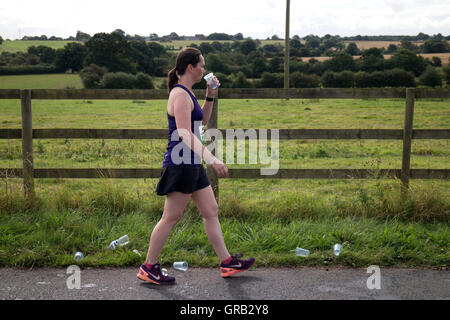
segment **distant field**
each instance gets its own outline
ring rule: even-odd
[[[0,76],[0,89],[62,89],[69,88],[82,89],[83,85],[80,78],[78,74],[45,74],[41,75],[22,75]]]
[[[426,59],[430,60],[435,56],[440,58],[442,62],[442,65],[445,66],[449,64],[450,53],[429,53],[425,54],[418,54]],[[313,58],[318,60],[322,62],[331,58],[332,57],[325,57],[321,56],[319,57],[302,57],[301,59],[304,61],[308,61]],[[384,55],[384,59],[388,59],[393,55]],[[355,60],[356,59],[360,58],[360,56],[353,56]]]
[[[67,88],[80,89],[84,88],[82,82],[78,74],[45,74],[39,75],[22,75],[0,76],[0,89],[65,89]],[[159,88],[164,81],[168,80],[164,77],[152,77],[155,88]]]
[[[12,52],[23,51],[23,52],[27,51],[27,48],[31,46],[37,46],[41,45],[50,47],[54,49],[64,48],[64,47],[67,43],[74,42],[78,42],[76,41],[43,41],[35,40],[31,41],[13,40],[5,40],[0,47],[0,53],[4,51]]]

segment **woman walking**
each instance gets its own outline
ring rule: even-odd
[[[229,254],[225,244],[218,216],[218,206],[211,186],[202,163],[202,159],[213,167],[219,177],[225,177],[229,174],[226,165],[218,159],[202,144],[197,125],[206,125],[211,115],[213,104],[213,99],[219,87],[214,89],[207,85],[205,102],[201,108],[192,91],[192,86],[201,81],[205,71],[205,61],[200,51],[194,48],[185,48],[179,52],[176,61],[176,66],[168,73],[168,81],[169,97],[167,111],[167,115],[169,127],[169,140],[167,150],[164,156],[162,173],[156,189],[158,195],[166,195],[163,215],[153,230],[150,239],[149,248],[145,262],[141,265],[137,278],[155,284],[175,284],[175,278],[162,274],[158,259],[159,255],[173,228],[182,217],[186,206],[191,198],[194,202],[203,218],[204,228],[207,236],[221,262],[220,267],[222,277],[228,277],[239,272],[247,270],[256,262],[254,258],[243,260]],[[213,78],[219,86],[217,78]]]

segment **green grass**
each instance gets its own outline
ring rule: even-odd
[[[47,46],[56,49],[64,48],[67,43],[76,42],[78,41],[50,41],[32,40],[28,41],[22,40],[4,40],[0,48],[0,53],[4,51],[11,52],[17,52],[19,51],[26,52],[29,46]]]
[[[20,75],[0,76],[0,89],[69,89],[82,89],[83,85],[81,80],[78,74],[46,74],[44,75]]]
[[[66,74],[54,74],[32,75],[20,75],[0,76],[0,89],[83,89],[84,87],[80,77],[76,74],[64,73]],[[163,82],[167,80],[166,78],[158,77],[154,77],[152,78],[155,88],[159,88]]]
[[[412,184],[413,195],[402,204],[394,182],[362,183],[353,187],[342,181],[325,182],[303,181],[292,183],[290,190],[274,191],[287,185],[276,182],[240,181],[221,181],[220,217],[226,243],[232,253],[240,252],[257,258],[258,266],[343,265],[359,267],[374,264],[382,266],[429,266],[438,268],[448,266],[450,256],[448,252],[448,205],[432,184]],[[58,181],[36,181],[39,202],[28,204],[21,199],[19,183],[11,179],[9,198],[2,197],[0,221],[0,265],[25,267],[36,266],[66,266],[74,263],[73,254],[81,250],[86,258],[80,263],[84,266],[137,266],[143,259],[132,252],[135,248],[145,256],[151,232],[161,215],[164,199],[153,194],[156,180],[125,182],[121,181],[89,182],[70,180]],[[204,233],[200,216],[191,201],[183,218],[172,232],[160,258],[161,263],[167,265],[178,259],[186,260],[193,266],[217,266],[217,258]],[[127,233],[132,241],[128,246],[113,252],[107,250],[108,242]],[[309,258],[297,258],[292,251],[297,245],[312,251]],[[339,258],[332,255],[333,243],[341,243],[345,247]],[[332,197],[324,189],[339,191]]]
[[[257,266],[339,265],[358,266],[372,265],[446,267],[449,263],[449,246],[450,182],[446,180],[411,180],[411,193],[406,199],[401,199],[399,181],[386,179],[352,180],[257,180],[221,179],[220,184],[220,217],[227,246],[232,253],[239,252],[257,257]],[[81,261],[82,266],[118,266],[139,265],[143,259],[131,251],[136,248],[145,256],[151,231],[163,212],[164,198],[154,195],[157,179],[116,180],[35,179],[37,201],[28,204],[23,198],[22,181],[14,178],[0,179],[0,266],[65,266],[76,263],[72,254],[81,250],[86,258]],[[277,99],[231,100],[219,100],[219,128],[403,128],[404,99],[339,100]],[[33,128],[166,128],[166,100],[144,102],[100,100],[33,100]],[[103,140],[48,139],[34,141],[35,168],[95,168],[99,167],[144,168],[160,168],[167,142],[163,140]],[[280,168],[401,168],[402,141],[392,140],[295,140],[280,142]],[[161,255],[161,262],[166,265],[176,260],[185,259],[193,266],[217,266],[217,258],[204,233],[200,215],[191,201],[184,217],[173,231]],[[412,140],[411,168],[447,168],[450,151],[447,140]],[[448,128],[450,105],[447,99],[416,100],[414,128]],[[0,100],[0,128],[21,128],[20,100]],[[20,140],[0,140],[0,167],[22,167]],[[112,252],[106,249],[109,241],[127,233],[132,241],[128,247]],[[312,254],[307,258],[296,257],[291,251],[297,246],[310,249]],[[342,243],[345,249],[338,258],[332,254],[333,243]],[[262,166],[229,164],[230,168]]]

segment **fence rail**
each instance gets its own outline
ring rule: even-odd
[[[167,139],[168,132],[167,129],[62,129],[54,128],[52,129],[32,129],[32,135],[33,139],[62,139],[66,138],[79,139]],[[279,140],[317,139],[383,139],[396,140],[403,139],[403,129],[279,129]],[[412,139],[450,139],[450,129],[414,129],[412,133]],[[0,129],[0,139],[22,139],[22,129]],[[227,129],[219,129],[224,137]],[[271,131],[267,131],[267,139],[271,139]],[[260,131],[255,132],[257,139]],[[243,139],[239,135],[235,139]],[[250,129],[241,129],[245,132]]]
[[[262,88],[260,89],[251,88],[253,89],[220,89],[220,99],[277,99],[281,98],[318,99],[340,98],[341,99],[363,99],[386,98],[394,98],[405,99],[406,95],[406,88],[316,88],[294,89]],[[99,99],[124,99],[128,100],[137,99],[147,100],[160,99],[168,99],[168,94],[166,90],[141,90],[119,89],[33,89],[31,92],[31,99],[90,99],[94,100]],[[427,98],[441,98],[446,99],[450,98],[450,90],[446,88],[437,88],[433,89],[425,88],[414,89],[416,99]],[[2,89],[0,92],[0,99],[21,99],[20,92],[24,90],[14,89]],[[195,95],[200,98],[204,98],[205,93],[204,90],[194,90]]]
[[[404,88],[356,88],[346,89],[324,88],[315,88],[311,89],[220,89],[220,95],[216,97],[208,128],[217,128],[218,118],[218,98],[223,99],[328,99],[332,98],[347,99],[405,99],[404,129],[279,129],[279,140],[312,139],[403,139],[402,169],[279,169],[277,174],[268,176],[260,175],[260,169],[229,169],[229,178],[250,179],[344,179],[401,178],[404,191],[408,189],[409,179],[449,179],[450,169],[410,169],[411,139],[450,139],[450,129],[413,129],[414,100],[423,98],[450,99],[450,89]],[[147,100],[168,99],[168,93],[164,90],[100,90],[78,89],[74,90],[46,89],[21,90],[17,89],[2,89],[0,93],[0,99],[21,99],[22,117],[22,129],[0,129],[0,139],[22,139],[23,168],[0,168],[0,177],[20,177],[24,179],[24,192],[27,197],[34,196],[34,178],[159,178],[162,168],[132,168],[128,169],[110,168],[79,168],[55,168],[39,169],[33,167],[33,139],[56,139],[61,138],[84,139],[167,139],[168,135],[167,129],[62,129],[58,128],[46,129],[32,129],[32,99],[108,99]],[[218,196],[218,179],[211,167],[207,166],[207,172],[217,198]],[[199,99],[204,98],[205,90],[193,90]],[[226,129],[219,129],[225,137]],[[271,138],[269,129],[267,139]]]
[[[228,169],[229,178],[248,179],[363,179],[386,178],[401,178],[401,169],[279,169],[275,175],[260,175],[260,169],[249,169]],[[78,179],[101,178],[126,179],[159,178],[161,173],[161,169],[149,168],[124,168],[120,169],[106,168],[60,168],[36,169],[33,170],[33,178],[73,178]],[[410,169],[412,179],[449,179],[450,170],[446,169]],[[23,177],[23,169],[17,168],[0,168],[0,176],[4,178],[9,177]]]

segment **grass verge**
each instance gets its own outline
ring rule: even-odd
[[[257,266],[320,266],[339,265],[359,267],[375,264],[381,266],[419,266],[446,269],[450,263],[448,218],[450,213],[448,200],[432,184],[413,182],[408,196],[402,200],[398,181],[367,181],[356,183],[340,185],[341,181],[330,182],[329,189],[338,188],[342,192],[330,195],[322,192],[317,180],[295,182],[311,192],[303,192],[290,186],[288,182],[267,182],[263,198],[256,182],[241,180],[223,180],[219,203],[221,223],[226,243],[231,253],[240,253],[257,258]],[[46,193],[38,188],[35,201],[26,201],[23,197],[19,179],[9,179],[6,192],[0,195],[0,266],[29,267],[55,266],[62,267],[77,263],[72,256],[80,250],[86,257],[78,263],[82,266],[104,267],[109,266],[137,266],[144,260],[151,231],[161,216],[165,197],[157,197],[153,192],[156,180],[132,181],[95,180],[91,182],[47,180]],[[192,266],[218,266],[218,260],[204,232],[201,216],[191,201],[182,219],[173,230],[160,256],[161,265],[170,265],[173,261],[186,260]],[[127,233],[131,240],[129,245],[112,252],[107,249],[109,242]],[[297,246],[309,249],[312,253],[308,258],[296,257],[292,251]],[[335,258],[332,252],[333,243],[343,243],[342,254]],[[134,253],[135,248],[141,253],[142,257]],[[276,192],[283,187],[285,192]]]

